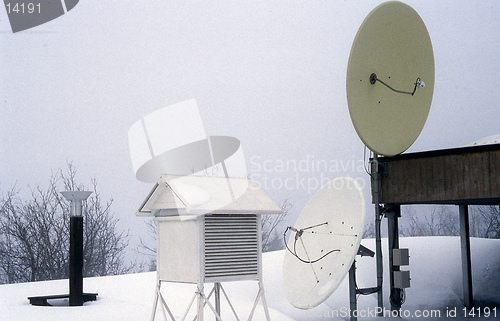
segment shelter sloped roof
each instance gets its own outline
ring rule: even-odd
[[[255,182],[247,178],[231,178],[207,176],[186,176],[162,175],[140,207],[137,215],[197,215],[213,213],[222,214],[278,214],[282,212],[281,208],[265,194]]]

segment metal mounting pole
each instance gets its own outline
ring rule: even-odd
[[[394,205],[386,214],[388,221],[388,236],[389,258],[389,265],[390,287],[390,302],[392,311],[399,311],[401,307],[401,289],[395,288],[394,283],[394,271],[398,271],[400,270],[399,266],[395,266],[393,260],[393,249],[399,249],[399,238],[398,219],[400,216],[400,205]]]
[[[350,321],[357,321],[357,301],[356,294],[357,296],[356,283],[355,277],[356,269],[356,260],[354,260],[349,270],[349,290],[350,312]]]
[[[83,216],[72,216],[70,219],[70,241],[69,270],[69,306],[82,306],[84,302],[83,297],[83,225]]]
[[[383,281],[383,259],[382,255],[381,234],[381,226],[382,214],[381,207],[379,201],[379,193],[380,175],[378,159],[378,156],[375,152],[371,165],[371,172],[373,180],[372,191],[373,195],[373,199],[375,206],[375,240],[376,244],[375,248],[376,256],[377,282],[377,287],[379,287],[379,291],[377,295],[379,312],[378,310],[377,316],[383,316],[383,291],[382,287]]]
[[[473,306],[472,276],[471,267],[471,258],[470,243],[469,222],[468,205],[464,204],[459,205],[460,235],[461,245],[462,269],[463,289],[464,301],[464,305],[470,310]]]
[[[366,288],[358,288],[356,282],[356,258],[352,264],[349,270],[349,290],[350,312],[350,321],[357,321],[358,312],[357,307],[357,295],[360,294],[366,295],[375,293],[380,291],[380,288],[376,287]],[[367,256],[374,257],[375,253],[361,244],[358,250],[357,255],[363,256]]]
[[[70,246],[69,269],[69,306],[82,306],[84,302],[83,291],[83,226],[82,205],[82,201],[87,199],[92,192],[86,191],[66,191],[61,193],[66,199],[71,201],[70,233]]]

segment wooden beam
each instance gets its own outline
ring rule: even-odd
[[[500,204],[500,144],[495,145],[479,146],[446,150],[404,154],[393,157],[379,157],[378,160],[383,170],[380,176],[378,195],[379,204],[463,204],[476,205]],[[372,190],[375,190],[375,183],[372,178]],[[375,205],[375,194],[372,201]]]

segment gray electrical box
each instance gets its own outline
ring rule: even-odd
[[[409,265],[409,249],[393,249],[393,265],[396,266],[404,266]]]
[[[394,288],[404,289],[405,288],[409,288],[410,286],[410,272],[408,271],[395,271],[393,272],[394,278]]]

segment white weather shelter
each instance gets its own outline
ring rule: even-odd
[[[157,223],[157,285],[152,316],[154,321],[158,300],[161,300],[163,311],[168,313],[171,319],[176,320],[161,292],[161,282],[175,282],[197,284],[197,288],[181,320],[186,318],[197,297],[197,320],[203,320],[203,306],[208,305],[218,320],[222,320],[220,314],[220,291],[224,295],[232,311],[238,320],[237,314],[221,284],[226,281],[235,281],[254,280],[258,282],[259,289],[248,320],[251,320],[260,298],[268,321],[269,315],[262,281],[261,214],[279,214],[282,210],[249,179],[200,176],[184,176],[162,175],[139,209],[138,215],[154,216]],[[204,283],[213,283],[214,287],[206,297],[204,293]],[[215,298],[215,308],[209,300],[213,294]]]

